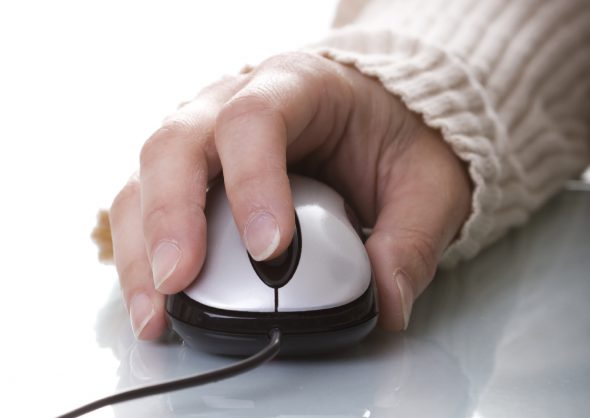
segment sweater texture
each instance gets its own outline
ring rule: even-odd
[[[396,95],[431,127],[439,130],[458,156],[467,163],[474,186],[471,215],[464,225],[459,237],[446,251],[441,265],[450,267],[460,260],[472,257],[511,228],[526,221],[531,213],[562,188],[566,180],[580,175],[590,162],[590,3],[586,0],[549,1],[535,0],[423,0],[419,1],[385,0],[343,0],[337,11],[334,31],[325,39],[306,48],[340,63],[353,66],[366,75],[377,78],[387,90]]]

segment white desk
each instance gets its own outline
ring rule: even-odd
[[[276,360],[245,375],[202,387],[134,401],[99,411],[94,416],[141,417],[475,417],[580,417],[590,410],[590,314],[590,191],[579,190],[563,192],[521,229],[515,231],[472,261],[439,276],[417,303],[409,330],[399,336],[377,331],[359,346],[330,357],[295,360]],[[62,322],[54,339],[36,343],[36,350],[26,350],[31,374],[7,391],[16,394],[23,416],[31,416],[26,409],[51,415],[120,389],[216,368],[233,360],[194,351],[177,341],[147,343],[134,341],[116,289],[100,301],[96,298],[87,303],[74,302],[70,308],[78,311],[74,327]],[[114,282],[114,271],[101,268],[103,290]],[[32,310],[14,316],[22,326],[37,315]],[[60,319],[49,313],[38,318],[37,322]],[[12,365],[14,374],[27,369],[21,365]],[[33,401],[37,394],[49,409]],[[16,354],[16,363],[28,360]]]

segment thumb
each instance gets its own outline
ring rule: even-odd
[[[391,174],[379,199],[381,203],[376,224],[366,246],[374,271],[379,293],[380,313],[380,325],[386,329],[396,331],[407,328],[414,301],[433,279],[441,254],[456,235],[469,212],[471,192],[468,176],[464,166],[440,137],[435,136],[413,143],[404,153],[402,160],[397,160],[392,166]]]

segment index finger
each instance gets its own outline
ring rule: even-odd
[[[275,257],[286,249],[291,242],[295,225],[294,211],[287,170],[288,149],[291,156],[302,158],[325,144],[330,135],[339,140],[334,133],[340,131],[346,120],[341,109],[348,107],[349,102],[342,99],[340,92],[347,89],[344,80],[335,69],[333,63],[320,57],[307,54],[287,54],[269,59],[252,73],[252,79],[221,109],[216,125],[215,141],[223,169],[225,186],[235,220],[249,253],[255,260],[260,261]]]

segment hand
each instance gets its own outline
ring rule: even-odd
[[[141,153],[139,178],[133,177],[114,200],[110,214],[115,262],[136,337],[143,339],[156,339],[167,328],[164,306],[165,295],[181,291],[194,280],[202,266],[206,252],[206,220],[204,214],[207,183],[222,172],[234,217],[246,247],[253,258],[260,260],[277,256],[289,246],[294,229],[294,212],[286,168],[320,179],[336,188],[357,212],[364,225],[375,225],[366,245],[379,289],[380,324],[387,329],[400,330],[406,327],[414,300],[431,281],[442,253],[456,235],[470,211],[471,187],[466,168],[436,131],[430,129],[377,81],[355,70],[316,55],[292,53],[268,59],[249,73],[223,79],[201,91],[197,97],[167,119],[145,144]]]

